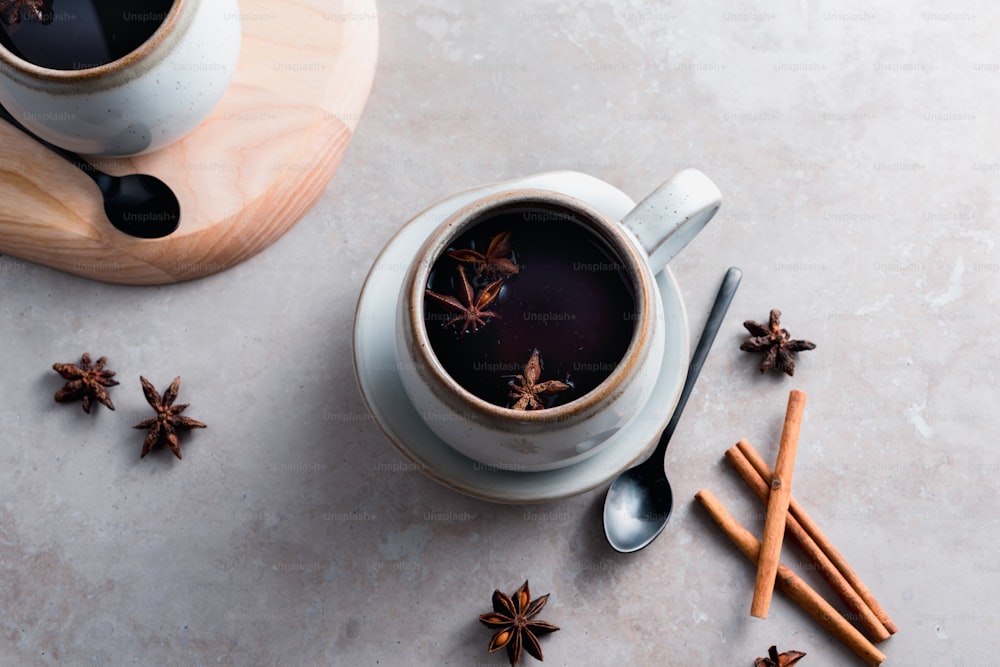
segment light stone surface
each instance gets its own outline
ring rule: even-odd
[[[237,268],[193,283],[149,289],[98,284],[6,257],[0,258],[0,339],[5,347],[0,406],[0,665],[504,665],[503,654],[486,655],[490,632],[477,622],[496,586],[509,593],[527,577],[535,594],[553,594],[542,617],[563,629],[543,639],[547,665],[749,665],[772,644],[806,651],[808,667],[859,664],[850,653],[779,593],[767,621],[748,617],[754,571],[692,501],[696,490],[709,487],[756,533],[763,509],[722,461],[723,451],[744,436],[773,461],[788,390],[809,392],[794,483],[795,495],[857,569],[901,629],[882,646],[890,665],[980,667],[998,664],[995,619],[1000,615],[998,350],[997,180],[1000,175],[1000,59],[995,48],[1000,18],[988,3],[774,3],[536,2],[393,2],[380,3],[380,62],[371,98],[345,160],[318,205],[281,242]],[[715,179],[726,200],[718,217],[672,264],[697,333],[726,266],[743,267],[744,282],[671,446],[667,464],[677,504],[666,533],[644,552],[622,557],[605,546],[600,518],[604,489],[541,506],[509,507],[466,498],[429,480],[398,454],[367,414],[351,368],[352,315],[365,274],[384,243],[410,217],[442,196],[474,185],[562,167],[589,172],[639,198],[672,173],[692,165]],[[210,425],[182,439],[183,462],[163,450],[139,461],[142,434],[129,427],[150,414],[138,386],[141,373],[162,389],[178,374],[189,415]],[[783,309],[786,327],[819,347],[800,356],[796,378],[758,375],[758,358],[739,351],[743,319],[763,320],[773,306]],[[117,412],[53,403],[60,382],[50,363],[75,361],[83,351],[108,356],[123,385],[112,390]],[[812,583],[817,579],[798,551],[787,547],[783,559]]]

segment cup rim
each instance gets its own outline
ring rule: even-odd
[[[62,83],[73,83],[97,79],[118,74],[151,56],[174,30],[180,19],[180,13],[191,0],[173,0],[171,5],[164,19],[151,36],[135,49],[118,59],[93,67],[75,70],[66,70],[44,67],[19,57],[0,43],[0,62],[18,72],[36,79]]]
[[[537,189],[515,189],[492,194],[465,205],[447,217],[422,245],[409,271],[406,291],[409,334],[419,367],[425,368],[437,386],[446,390],[460,413],[472,412],[493,420],[541,425],[563,423],[567,425],[594,412],[605,400],[619,389],[641,364],[644,358],[654,319],[652,273],[645,258],[623,224],[610,218],[592,206],[574,197],[557,192]],[[636,316],[632,339],[615,368],[599,385],[583,395],[564,404],[540,410],[521,411],[497,405],[479,397],[454,380],[444,368],[431,346],[426,327],[424,298],[428,278],[432,267],[451,242],[487,214],[510,207],[537,204],[569,209],[574,217],[584,221],[591,232],[597,234],[622,261],[631,280],[634,293]]]

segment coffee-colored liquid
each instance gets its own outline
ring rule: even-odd
[[[20,22],[8,25],[6,21],[0,21],[0,43],[15,55],[27,61],[46,68],[62,70],[78,70],[91,68],[117,60],[132,52],[152,36],[162,23],[173,4],[173,0],[50,0],[45,3],[43,20],[39,20],[30,12],[22,10]]]
[[[618,366],[633,336],[635,321],[635,300],[631,281],[624,272],[622,263],[608,245],[585,227],[571,213],[535,208],[509,210],[486,218],[454,242],[453,248],[472,248],[484,254],[492,238],[505,230],[510,230],[514,259],[521,270],[507,279],[498,298],[486,308],[500,314],[478,330],[460,334],[461,325],[444,328],[441,324],[455,314],[428,302],[426,328],[435,354],[452,378],[475,395],[497,405],[510,407],[509,382],[524,370],[534,348],[539,350],[544,367],[540,382],[552,379],[570,383],[573,388],[545,399],[548,408],[571,401],[596,388]],[[427,287],[440,294],[457,295],[457,261],[445,255],[436,262]],[[491,279],[485,275],[472,281],[477,294]],[[468,267],[466,273],[472,280],[475,272]]]

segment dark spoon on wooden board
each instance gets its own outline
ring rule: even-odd
[[[180,221],[180,205],[176,196],[169,186],[161,180],[149,174],[130,174],[122,176],[113,176],[96,168],[77,154],[57,146],[37,136],[21,124],[7,109],[0,105],[0,117],[7,121],[78,168],[90,177],[101,191],[106,216],[113,226],[124,233],[137,238],[150,239],[165,237],[176,230]]]

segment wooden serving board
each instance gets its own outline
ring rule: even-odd
[[[0,121],[0,252],[94,279],[122,284],[165,284],[193,279],[234,266],[266,248],[294,225],[319,197],[341,161],[365,105],[374,76],[378,47],[378,25],[375,0],[240,0],[243,43],[232,85],[212,115],[189,136],[155,153],[129,158],[93,158],[94,165],[112,174],[143,172],[158,176],[175,190],[183,210],[180,226],[170,237],[149,240],[133,238],[113,228],[104,216],[100,192],[86,175],[7,123]]]

